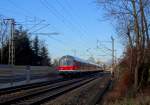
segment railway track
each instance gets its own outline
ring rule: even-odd
[[[18,86],[11,87],[0,89],[0,96],[5,94],[9,94],[15,92],[23,90],[37,87],[41,86],[45,86],[50,84],[63,81],[67,80],[67,78],[57,78],[59,79],[50,80],[48,81],[35,83],[22,85]]]
[[[97,78],[95,77],[91,77],[87,78],[81,78],[68,80],[60,81],[55,83],[47,84],[43,85],[44,83],[42,85],[38,85],[28,86],[23,88],[23,87],[16,89],[11,90],[10,93],[6,92],[5,94],[1,95],[0,96],[0,104],[7,105],[11,104],[16,105],[34,105],[41,104],[58,96],[64,94],[69,91],[70,91],[87,83]]]

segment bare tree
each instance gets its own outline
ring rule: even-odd
[[[148,0],[98,0],[98,4],[103,6],[106,11],[106,15],[108,18],[113,17],[113,20],[114,18],[117,24],[118,22],[117,27],[119,35],[120,36],[128,42],[126,46],[127,46],[131,49],[130,52],[130,58],[131,56],[130,63],[130,71],[134,76],[134,85],[136,91],[141,85],[144,79],[143,79],[145,75],[143,74],[147,74],[148,76],[148,69],[145,69],[145,62],[147,58],[147,54],[149,50],[146,50],[150,48],[149,32],[150,22],[150,16],[148,15],[150,12],[150,1]],[[147,81],[146,78],[145,81]],[[134,48],[134,53],[133,51]]]
[[[0,46],[1,44],[0,49],[0,59],[1,57],[0,62],[2,65],[3,61],[4,57],[3,59],[4,53],[3,48],[6,44],[6,43],[8,40],[8,23],[5,19],[4,21],[3,18],[0,18]]]

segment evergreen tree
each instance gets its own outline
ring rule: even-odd
[[[53,62],[53,66],[56,67],[59,65],[59,60],[58,59],[54,59]]]
[[[41,64],[41,59],[39,54],[40,52],[39,39],[37,35],[33,41],[33,49],[34,53],[33,58],[33,65],[36,65],[34,66],[39,65]]]
[[[18,65],[31,65],[32,63],[32,58],[33,52],[31,46],[31,42],[26,31],[22,31],[22,29],[18,29],[20,30],[16,30],[15,35],[15,41],[14,39],[15,45],[15,59],[16,57],[15,62],[16,60],[15,64]]]
[[[15,30],[14,34],[14,38],[13,41],[14,39],[15,51],[15,65],[31,65],[38,66],[42,65],[44,66],[52,64],[50,62],[51,60],[48,55],[48,50],[45,46],[44,44],[40,43],[40,41],[37,35],[31,42],[30,36],[29,38],[27,31],[22,29],[22,27],[19,27],[21,28]],[[3,64],[8,64],[9,47],[8,40],[6,40],[6,42],[3,46],[3,58],[2,60]],[[1,51],[1,47],[0,49]]]
[[[41,59],[41,65],[46,66],[47,65],[51,65],[51,61],[50,63],[51,60],[48,55],[48,51],[46,47],[44,45],[41,49],[41,55],[40,53]]]
[[[33,42],[33,47],[35,55],[39,56],[39,40],[38,36],[36,36]]]
[[[9,56],[8,52],[9,54],[8,50],[9,46],[8,48],[8,40],[5,45],[3,47],[3,56],[2,63],[4,64],[8,64],[8,54]]]

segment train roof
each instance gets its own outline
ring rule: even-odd
[[[80,58],[74,56],[68,55],[66,55],[60,58],[67,58],[65,57],[70,58],[71,58],[75,60],[75,61],[79,61],[83,63],[86,63],[98,66],[100,65],[93,63],[86,60],[84,60]]]

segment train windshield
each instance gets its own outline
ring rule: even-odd
[[[64,58],[59,60],[61,61],[59,62],[60,66],[69,66],[73,65],[73,60],[69,58]]]

